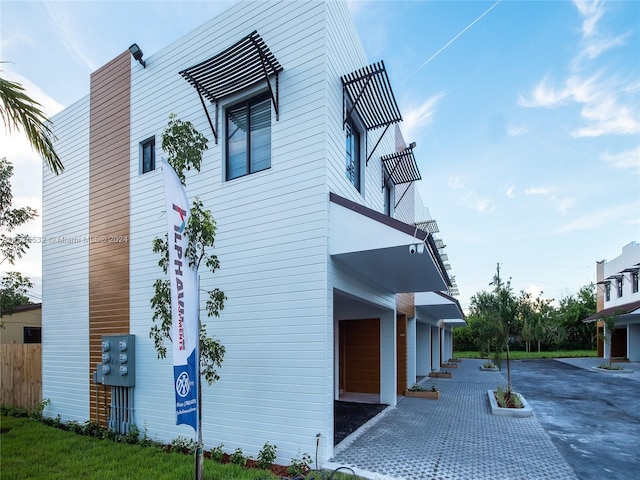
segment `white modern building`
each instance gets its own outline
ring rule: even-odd
[[[413,148],[402,139],[400,113],[383,62],[369,63],[344,2],[242,2],[159,52],[136,61],[128,50],[92,74],[90,94],[54,117],[58,151],[66,170],[58,177],[44,171],[43,236],[52,240],[43,244],[43,397],[50,400],[45,413],[66,420],[135,423],[158,441],[193,435],[191,427],[176,426],[172,359],[158,359],[149,333],[153,324],[150,304],[154,281],[162,276],[151,242],[166,231],[162,176],[160,168],[161,136],[171,113],[192,124],[210,140],[200,172],[187,172],[186,190],[190,200],[199,198],[215,217],[218,229],[215,252],[222,266],[215,275],[202,274],[202,289],[221,288],[228,299],[219,318],[202,320],[227,349],[218,383],[203,389],[203,434],[206,449],[219,445],[255,456],[267,441],[278,446],[278,462],[285,463],[300,452],[314,453],[320,434],[319,462],[330,459],[334,446],[334,402],[354,394],[369,394],[374,402],[394,406],[407,387],[452,356],[451,329],[464,321],[438,240],[434,220],[421,218],[416,224],[415,182],[421,180]],[[102,360],[104,335],[134,335],[135,351],[130,350],[128,384],[102,385],[95,372]]]
[[[622,254],[609,261],[605,260],[597,262],[596,266],[597,290],[596,294],[597,302],[597,313],[589,317],[584,321],[595,321],[605,316],[616,315],[616,326],[610,345],[598,338],[598,353],[608,359],[611,348],[611,356],[615,358],[626,358],[632,361],[640,361],[640,297],[639,282],[640,260],[640,244],[634,241],[622,247]],[[598,331],[603,332],[605,327],[603,321],[598,321]]]

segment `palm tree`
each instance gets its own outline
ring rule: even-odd
[[[56,138],[51,129],[52,124],[41,110],[41,105],[26,94],[24,87],[20,84],[0,77],[0,114],[8,131],[24,129],[27,138],[33,147],[44,159],[56,175],[64,171],[64,166],[54,149],[53,144]]]

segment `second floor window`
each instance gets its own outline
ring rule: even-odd
[[[146,173],[155,170],[155,136],[141,143],[142,154],[141,155],[141,169],[142,173]]]
[[[605,286],[605,301],[610,301],[611,293],[611,284],[608,282],[604,284]]]
[[[388,216],[392,217],[394,213],[394,206],[395,198],[394,191],[394,185],[389,176],[383,171],[384,181],[384,188],[383,192],[384,196],[384,214]]]
[[[345,123],[346,137],[346,176],[358,191],[361,191],[361,153],[360,149],[361,143],[361,135],[359,130],[351,118]]]
[[[226,179],[229,180],[270,168],[271,164],[271,105],[269,97],[261,96],[250,99],[226,109]]]
[[[617,297],[622,297],[623,295],[623,282],[622,277],[616,279],[617,295]]]
[[[633,293],[637,293],[639,289],[639,273],[640,272],[636,271],[631,273],[631,279],[632,291]]]

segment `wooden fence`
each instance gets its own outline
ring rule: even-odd
[[[42,401],[42,344],[0,344],[0,404],[28,408],[35,406]]]

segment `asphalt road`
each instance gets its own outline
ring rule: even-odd
[[[640,382],[619,376],[594,372],[553,360],[511,361],[513,389],[523,394],[532,407],[535,415],[560,452],[581,480],[640,479]],[[506,375],[506,366],[503,362],[503,370]]]

